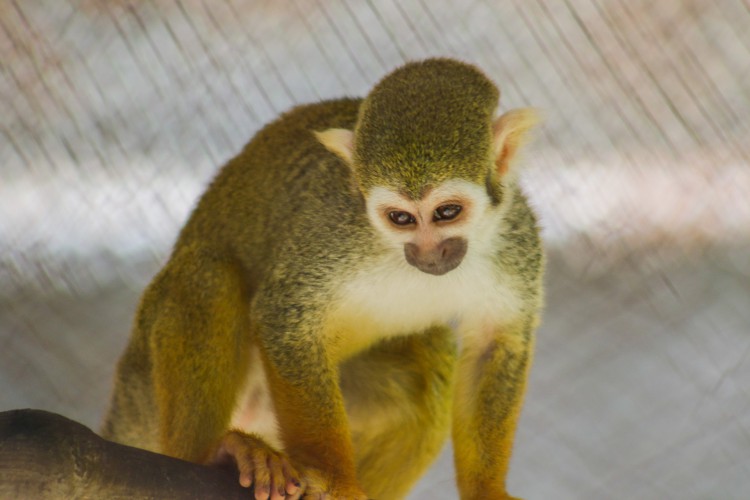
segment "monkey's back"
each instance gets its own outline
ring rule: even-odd
[[[354,186],[350,168],[320,144],[312,132],[332,128],[354,128],[362,99],[339,99],[295,107],[261,129],[236,157],[230,160],[218,173],[200,200],[180,234],[174,251],[185,245],[206,245],[239,259],[245,265],[256,270],[278,252],[296,252],[301,259],[334,251],[329,242],[321,242],[320,248],[295,248],[295,241],[311,241],[311,233],[338,234],[336,245],[340,250],[334,253],[344,256],[348,241],[361,235],[365,216],[364,201]],[[303,238],[296,237],[300,231],[307,235]],[[211,241],[206,241],[206,235],[211,235]]]

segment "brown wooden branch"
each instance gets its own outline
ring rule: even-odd
[[[85,426],[59,415],[45,411],[25,409],[0,412],[0,499],[21,498],[48,499],[115,499],[119,498],[164,499],[226,499],[253,498],[252,492],[239,486],[236,473],[196,464],[104,440]]]

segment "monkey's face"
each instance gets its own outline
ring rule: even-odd
[[[435,275],[442,275],[457,268],[462,262],[469,248],[469,242],[481,237],[481,233],[487,230],[482,223],[490,206],[485,188],[463,180],[452,180],[425,191],[420,199],[414,200],[392,189],[384,187],[377,187],[371,190],[367,197],[368,215],[373,225],[394,248],[403,249],[403,257],[407,263],[423,272]]]

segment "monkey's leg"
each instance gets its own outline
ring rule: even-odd
[[[460,354],[455,387],[453,429],[452,434],[458,486],[462,499],[511,499],[505,488],[505,480],[508,470],[517,422],[521,410],[528,372],[531,364],[533,353],[535,318],[530,318],[519,324],[494,331],[492,335],[468,336]]]
[[[448,328],[432,328],[425,333],[386,340],[343,364],[341,368],[341,383],[351,424],[358,476],[367,494],[375,499],[394,499],[403,498],[440,452],[449,431],[452,375],[456,357],[455,336]]]
[[[118,363],[113,391],[110,403],[100,434],[105,439],[155,452],[159,452],[158,417],[151,378],[151,362],[144,336],[136,329],[130,343]]]
[[[240,482],[245,486],[254,485],[256,498],[283,498],[287,488],[296,492],[293,478],[294,472],[281,454],[272,449],[259,439],[237,431],[228,431],[231,416],[248,373],[249,356],[252,338],[249,311],[250,292],[245,275],[240,268],[217,252],[187,247],[176,254],[146,292],[137,327],[148,329],[147,337],[152,355],[154,392],[158,407],[161,452],[195,462],[205,462],[228,457],[234,460],[240,473]]]

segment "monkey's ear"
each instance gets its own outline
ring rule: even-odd
[[[323,131],[315,131],[314,133],[319,142],[325,146],[330,151],[337,155],[348,164],[352,164],[354,141],[354,133],[349,129],[331,128]]]
[[[493,125],[493,151],[495,159],[496,170],[500,177],[504,176],[509,172],[511,164],[521,146],[525,143],[528,138],[528,131],[540,121],[539,114],[533,108],[522,108],[520,109],[510,110],[496,119]]]

